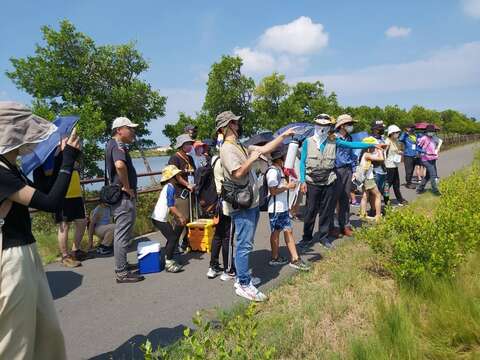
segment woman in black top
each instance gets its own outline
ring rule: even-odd
[[[0,225],[3,221],[0,238],[0,359],[66,359],[64,341],[48,284],[32,231],[29,207],[44,211],[53,212],[64,197],[69,184],[74,163],[80,153],[79,139],[74,129],[69,139],[63,142],[64,156],[59,174],[49,193],[45,194],[33,188],[31,183],[19,169],[16,164],[17,157],[28,152],[38,143],[48,138],[56,128],[51,123],[32,114],[29,109],[20,104],[11,102],[0,102],[0,127],[2,131],[0,135]]]

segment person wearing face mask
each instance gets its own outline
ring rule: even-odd
[[[417,189],[417,194],[424,193],[426,184],[430,179],[431,183],[432,191],[435,195],[440,195],[440,191],[438,189],[438,176],[436,162],[438,159],[438,155],[443,142],[441,139],[436,136],[436,129],[434,125],[431,124],[426,127],[425,135],[420,139],[418,143],[422,164],[427,169],[426,175],[418,186]]]
[[[364,149],[377,146],[360,142],[349,142],[335,136],[332,118],[326,114],[321,114],[314,119],[316,124],[314,135],[304,140],[302,147],[300,165],[300,173],[301,191],[307,194],[306,199],[306,213],[304,219],[304,227],[302,240],[299,242],[299,246],[305,249],[313,246],[313,231],[317,213],[319,216],[319,241],[328,248],[332,247],[332,243],[328,239],[328,235],[335,208],[335,198],[337,176],[335,172],[335,164],[337,151],[337,147],[355,149]]]
[[[115,276],[117,283],[132,283],[144,280],[144,276],[140,276],[135,271],[135,265],[127,264],[127,254],[129,245],[132,238],[136,215],[137,174],[129,153],[128,144],[132,144],[135,140],[135,128],[139,125],[134,123],[126,117],[117,117],[112,124],[112,137],[107,144],[105,157],[106,161],[107,172],[106,176],[110,179],[110,183],[120,185],[122,192],[122,197],[117,203],[111,206],[111,210],[115,224],[114,237]]]
[[[0,359],[66,359],[65,345],[50,289],[32,231],[31,218],[28,208],[32,208],[53,213],[67,193],[75,162],[80,154],[80,141],[74,128],[68,140],[62,141],[63,157],[59,173],[49,191],[45,193],[34,188],[32,182],[25,176],[17,165],[17,159],[20,154],[25,154],[39,143],[48,139],[56,129],[52,123],[33,114],[30,109],[19,103],[5,101],[0,103],[0,282]]]
[[[337,186],[335,204],[338,204],[338,213],[339,233],[336,232],[333,225],[333,218],[331,222],[330,235],[337,238],[339,235],[352,236],[353,232],[349,224],[350,216],[350,195],[352,187],[352,177],[357,165],[358,160],[352,148],[338,147],[336,152],[335,167],[335,172],[337,176]],[[343,114],[338,117],[335,126],[337,138],[345,141],[352,142],[352,139],[350,135],[353,131],[353,124],[357,121],[347,114]]]
[[[216,118],[216,131],[222,133],[224,137],[224,142],[220,149],[220,159],[223,170],[223,179],[222,191],[229,216],[234,225],[236,242],[235,265],[238,280],[235,284],[235,293],[240,296],[252,301],[264,301],[268,298],[254,286],[249,270],[249,257],[253,247],[254,238],[259,216],[259,195],[258,180],[253,170],[254,165],[261,155],[268,155],[278,147],[287,137],[295,134],[295,128],[289,129],[273,140],[262,146],[258,146],[253,150],[246,149],[239,140],[241,132],[240,124],[241,118],[230,111],[226,111],[219,114]],[[232,189],[248,189],[249,199],[240,206],[233,201]]]
[[[382,195],[385,203],[389,203],[389,198],[388,185],[386,181],[387,172],[385,166],[384,161],[374,161],[373,164],[374,167],[375,181],[378,189]],[[385,144],[385,135],[384,137],[385,126],[382,120],[375,120],[371,127],[371,136],[375,138],[379,144]],[[375,206],[371,203],[372,208]],[[385,159],[385,153],[384,156]]]
[[[412,178],[415,167],[418,163],[417,150],[417,138],[414,125],[410,125],[400,135],[399,140],[404,146],[404,154],[403,154],[405,170],[405,178],[406,182],[405,187],[409,189],[415,189],[416,187],[412,182]]]
[[[175,147],[178,151],[171,156],[168,162],[168,165],[174,165],[182,172],[176,175],[175,192],[175,196],[176,206],[182,215],[187,219],[187,223],[193,220],[191,215],[193,210],[192,198],[192,194],[195,188],[194,179],[194,173],[196,169],[195,163],[193,159],[189,154],[193,151],[193,139],[187,134],[181,134],[176,139]],[[184,252],[187,249],[188,243],[188,237],[186,233],[181,243],[181,247]]]
[[[385,165],[387,172],[387,176],[388,192],[392,186],[399,206],[407,205],[405,204],[409,203],[403,198],[400,188],[400,180],[398,168],[400,164],[402,159],[403,151],[401,151],[400,144],[398,140],[400,135],[401,129],[396,125],[390,125],[387,130],[387,134],[388,136],[385,142],[388,147],[386,151]]]

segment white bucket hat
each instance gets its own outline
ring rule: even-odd
[[[401,132],[401,129],[396,125],[390,125],[387,129],[387,135],[389,136],[394,133],[399,132]]]

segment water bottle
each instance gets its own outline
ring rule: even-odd
[[[300,143],[298,141],[294,140],[293,141],[289,143],[284,168],[294,169],[295,161],[295,160]]]

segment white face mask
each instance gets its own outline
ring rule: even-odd
[[[319,140],[320,143],[323,143],[328,138],[328,134],[330,130],[330,126],[320,126],[316,125],[315,128],[315,135]]]
[[[430,137],[436,136],[435,135],[435,133],[433,132],[427,132],[426,135]]]
[[[349,125],[345,127],[345,129],[347,132],[348,133],[352,133],[353,131],[353,125]]]

